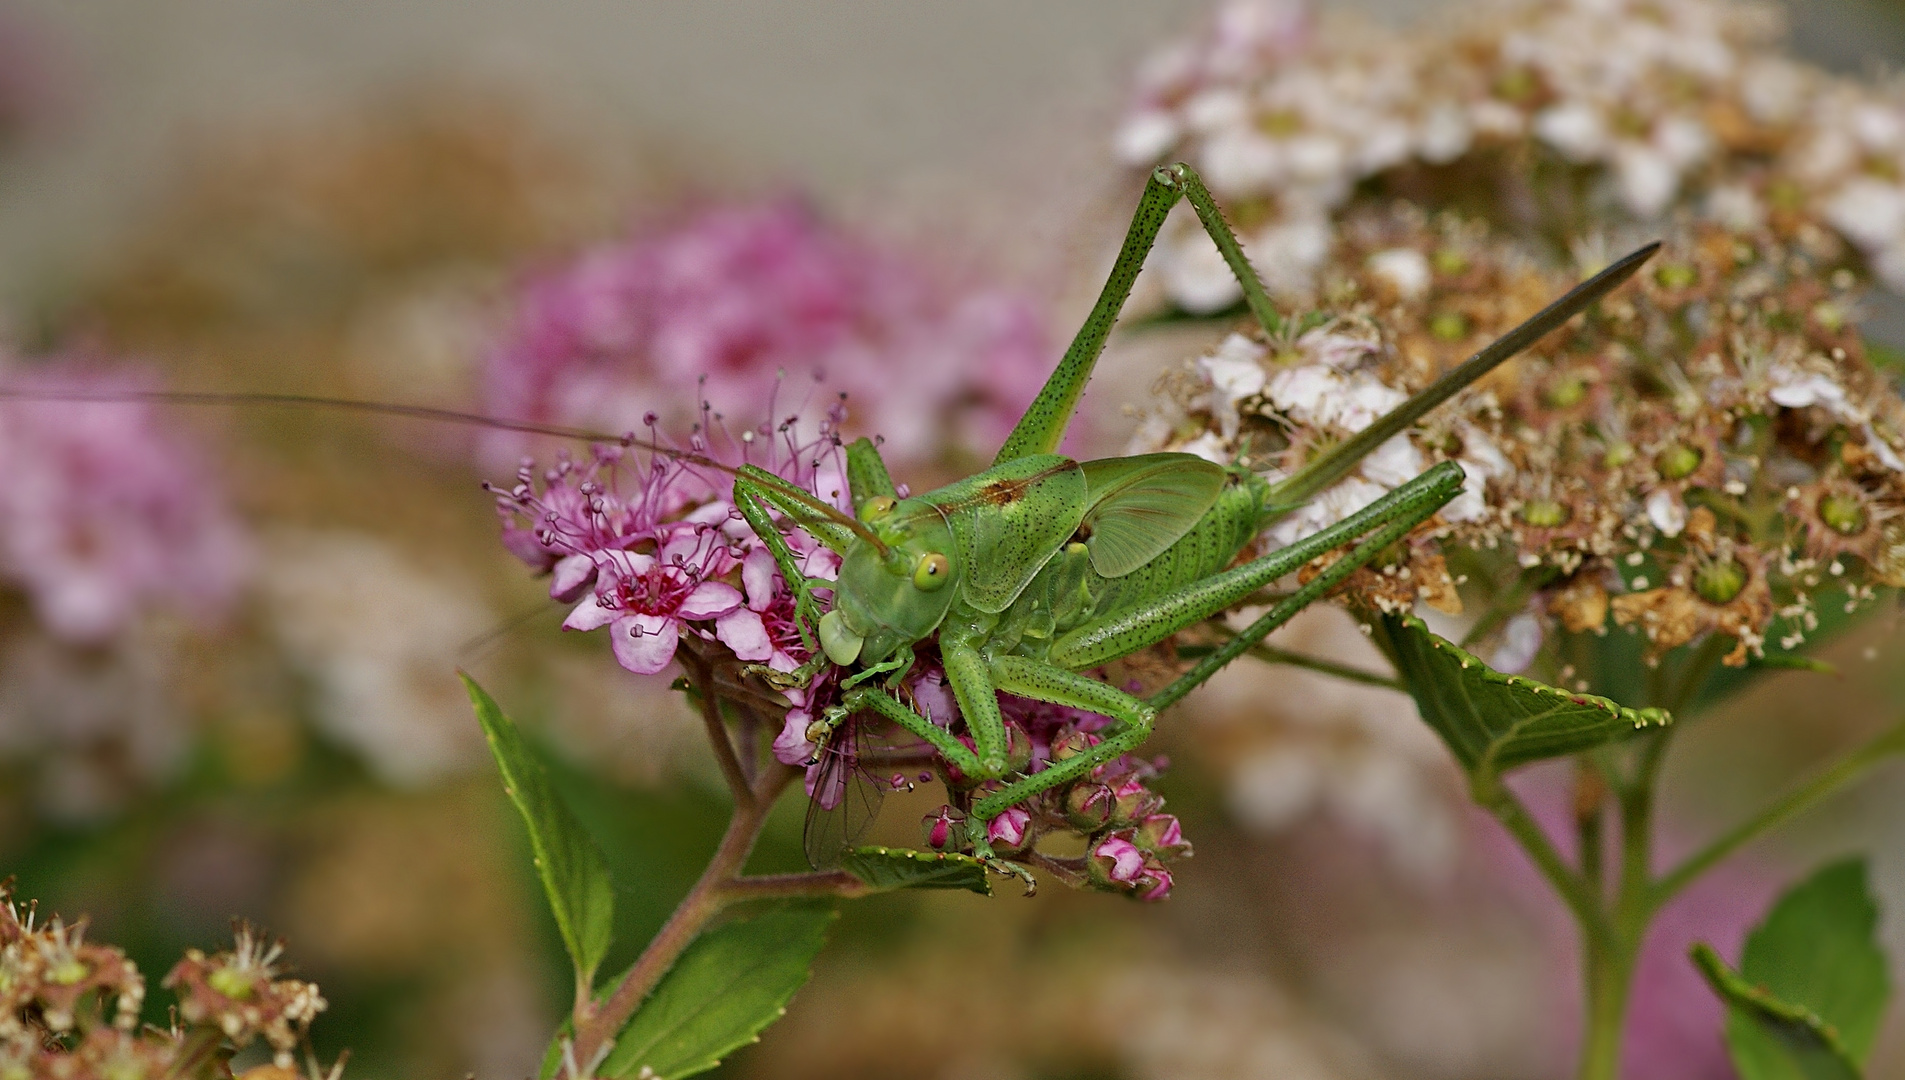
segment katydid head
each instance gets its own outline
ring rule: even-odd
[[[877,542],[856,539],[844,554],[835,589],[833,609],[821,619],[819,634],[824,651],[836,664],[877,663],[936,629],[950,607],[955,591],[951,586],[959,568],[952,531],[939,507],[920,499],[896,500],[885,496],[867,500],[860,520],[877,538]]]

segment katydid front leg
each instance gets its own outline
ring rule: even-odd
[[[784,479],[747,464],[738,469],[734,485],[734,503],[746,522],[770,552],[785,581],[795,594],[795,622],[802,642],[813,658],[793,672],[778,672],[755,664],[749,670],[783,687],[805,687],[827,662],[819,647],[813,629],[821,619],[813,595],[815,589],[832,587],[828,580],[805,576],[796,557],[768,510],[778,510],[831,550],[843,554],[853,537],[834,523],[815,516],[814,495],[791,489]],[[846,448],[850,498],[857,511],[873,498],[894,496],[895,488],[873,442],[862,437]]]
[[[792,672],[780,672],[761,665],[749,665],[746,672],[760,675],[773,685],[804,689],[827,661],[811,629],[820,620],[812,590],[832,584],[822,579],[809,578],[802,572],[797,558],[767,511],[769,491],[744,475],[735,480],[733,492],[735,505],[747,523],[771,554],[784,580],[795,595],[795,623],[803,645],[812,658]]]

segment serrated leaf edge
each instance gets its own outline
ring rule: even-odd
[[[606,941],[592,958],[580,956],[586,929],[571,918],[578,913],[550,876],[549,852],[551,839],[525,806],[522,782],[530,777],[515,775],[512,764],[504,759],[501,736],[508,735],[521,755],[520,767],[532,774],[543,786],[542,794],[550,800],[551,814],[564,822],[561,826],[580,838],[584,860],[593,863],[610,887],[610,924],[612,928],[613,890],[605,857],[594,835],[590,834],[551,783],[546,765],[524,739],[520,727],[487,690],[468,674],[458,671],[499,774],[505,795],[524,822],[531,848],[531,860],[555,921],[576,969],[579,986],[590,984],[608,948]],[[484,720],[485,707],[496,719],[496,727]]]
[[[1481,677],[1487,681],[1510,687],[1523,687],[1537,693],[1564,699],[1566,703],[1599,710],[1630,725],[1636,730],[1670,725],[1673,719],[1665,710],[1654,708],[1635,709],[1601,696],[1565,690],[1528,677],[1497,672],[1484,661],[1437,634],[1420,618],[1411,613],[1403,612],[1398,616],[1405,625],[1411,625],[1428,635],[1431,647],[1452,654],[1464,671],[1472,665],[1482,668]],[[1524,723],[1543,718],[1539,715],[1519,720],[1511,732]]]
[[[708,1065],[685,1075],[694,1075],[719,1066],[735,1051],[762,1042],[762,1032],[786,1015],[788,1002],[810,981],[812,974],[811,962],[800,982],[791,989],[787,996],[776,1009],[774,1020],[764,1024],[751,1035],[746,1042],[738,1044],[718,1056],[710,1055]],[[752,922],[767,916],[771,912],[762,912],[736,918],[704,931],[697,939],[730,926]],[[840,912],[837,906],[829,908],[827,922],[822,929],[822,949],[831,934],[832,924],[838,921]],[[629,1080],[642,1080],[646,1077],[654,1077],[659,1075],[647,1064],[638,1065],[636,1073],[622,1074]],[[650,998],[679,963],[681,957],[677,957],[657,982],[655,989],[650,992]],[[648,1004],[648,998],[644,998],[635,1015],[639,1015],[640,1009]],[[696,1014],[708,1007],[704,1005]],[[631,1026],[635,1017],[631,1016],[630,1022]],[[618,1041],[623,1033],[617,1033]],[[614,1043],[610,1042],[611,1054]]]
[[[1743,1003],[1762,1010],[1783,1021],[1803,1025],[1821,1038],[1827,1049],[1857,1073],[1858,1065],[1843,1043],[1837,1027],[1809,1008],[1780,998],[1762,985],[1753,983],[1727,963],[1715,948],[1706,942],[1695,942],[1689,955],[1717,996],[1730,1005]]]
[[[981,870],[981,882],[986,886],[983,895],[992,896],[990,879],[985,872],[987,868],[984,862],[971,856],[956,852],[933,852],[907,848],[893,848],[881,845],[867,845],[850,849],[848,854],[906,858],[919,863],[948,864],[971,867]],[[883,889],[871,882],[865,882],[870,887],[883,891],[897,891],[905,886],[888,887]]]

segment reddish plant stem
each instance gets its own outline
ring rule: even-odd
[[[735,808],[723,838],[700,878],[608,996],[597,1003],[587,993],[579,994],[573,1014],[572,1056],[578,1068],[591,1075],[611,1044],[677,959],[716,916],[733,904],[754,900],[811,897],[855,898],[873,891],[865,883],[842,870],[746,877],[741,874],[776,800],[802,772],[761,754],[757,735],[746,743],[754,769],[744,768],[720,707],[721,682],[712,664],[689,648],[679,654],[700,694],[702,716],[712,749],[735,800]]]
[[[793,768],[778,765],[767,772],[737,804],[725,834],[703,874],[608,997],[598,1005],[588,1001],[578,1002],[575,1018],[574,1057],[579,1067],[592,1072],[598,1056],[620,1031],[673,963],[713,917],[735,900],[728,893],[752,851],[774,800],[797,774]]]
[[[720,887],[719,894],[729,903],[766,899],[793,899],[811,897],[859,898],[875,891],[861,880],[845,870],[813,871],[815,872],[749,876],[731,879]]]
[[[708,738],[723,776],[738,804],[752,799],[752,788],[749,778],[740,763],[720,709],[712,666],[689,650],[680,650],[685,656],[685,665],[691,668],[701,705],[701,712]]]

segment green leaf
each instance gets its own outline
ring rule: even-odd
[[[825,944],[828,928],[836,914],[832,903],[785,903],[747,919],[730,922],[701,935],[685,951],[625,1027],[598,1073],[605,1078],[645,1076],[646,1068],[659,1080],[691,1076],[715,1067],[727,1053],[758,1040],[759,1033],[785,1013],[785,1005],[808,978],[812,962]]]
[[[1418,705],[1419,712],[1473,777],[1494,776],[1520,764],[1580,752],[1671,721],[1661,709],[1632,710],[1606,698],[1560,690],[1532,679],[1495,672],[1477,658],[1429,631],[1416,616],[1384,615],[1378,624],[1390,657]]]
[[[1763,1004],[1741,1004],[1733,994],[1722,993],[1734,1005],[1726,1028],[1729,1046],[1745,1080],[1812,1075],[1789,1067],[1794,1036],[1789,1025],[1798,1022],[1818,1029],[1819,1037],[1856,1066],[1870,1053],[1889,993],[1886,960],[1874,940],[1878,917],[1862,858],[1832,863],[1784,894],[1746,940],[1738,978],[1794,1015],[1775,1022],[1777,1010]]]
[[[476,682],[464,674],[463,681],[504,780],[505,790],[527,824],[535,862],[565,945],[575,965],[579,987],[588,987],[612,938],[614,896],[606,861],[600,848],[553,789],[542,764],[523,739],[518,728]]]
[[[1782,1000],[1733,971],[1710,945],[1696,942],[1691,951],[1692,958],[1713,990],[1729,1006],[1726,1033],[1731,1055],[1742,1080],[1859,1080],[1860,1072],[1830,1024],[1809,1009]]]
[[[844,854],[840,866],[874,889],[884,891],[903,889],[961,889],[989,896],[991,889],[985,864],[969,855],[877,847],[858,847]]]

